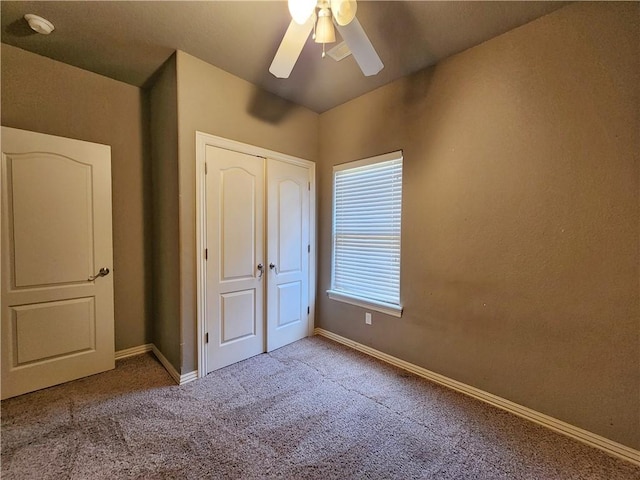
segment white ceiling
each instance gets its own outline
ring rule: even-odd
[[[428,66],[566,5],[569,2],[510,2],[450,1],[446,2],[408,1],[358,1],[357,16],[385,65],[384,69],[375,77],[364,77],[351,56],[339,62],[321,56],[321,46],[308,41],[289,79],[276,79],[267,70],[290,20],[286,1],[105,1],[3,1],[1,5],[2,42],[137,86],[145,86],[158,68],[177,48],[280,96],[318,112],[322,112],[399,78]],[[50,36],[39,35],[30,30],[22,16],[32,12],[49,20],[57,27]]]

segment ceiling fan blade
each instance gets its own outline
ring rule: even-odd
[[[278,78],[288,78],[313,28],[316,19],[316,15],[312,14],[303,25],[301,25],[292,20],[275,55],[269,70],[272,74]]]
[[[339,32],[349,48],[365,76],[369,76],[376,75],[384,66],[378,55],[362,27],[357,18],[353,18],[353,20],[345,26],[336,25]]]

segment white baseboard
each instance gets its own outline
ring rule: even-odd
[[[152,345],[152,350],[154,354],[158,359],[170,375],[178,385],[182,385],[191,381],[197,379],[197,371],[190,372],[186,374],[180,375],[177,371],[173,366],[160,351],[155,345]]]
[[[179,385],[182,385],[198,379],[198,371],[196,370],[185,374],[182,374],[180,377]]]
[[[146,344],[126,349],[120,350],[115,352],[115,360],[118,360],[137,355],[143,354],[152,351],[152,344]]]
[[[154,344],[147,344],[118,351],[115,352],[115,360],[119,360],[125,358],[150,352],[152,352],[178,385],[182,385],[197,379],[197,371],[190,372],[186,374],[180,375],[170,362],[166,358]]]
[[[155,345],[152,345],[152,349],[153,353],[177,384],[180,384],[180,375],[175,368],[160,351]]]
[[[410,363],[331,332],[320,328],[315,328],[314,333],[352,348],[424,378],[462,393],[543,426],[612,455],[640,466],[640,451],[631,448],[567,423],[518,404],[498,396],[479,389]]]

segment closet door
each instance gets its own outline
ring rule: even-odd
[[[205,153],[208,170],[206,177],[206,202],[208,259],[206,263],[207,287],[206,315],[209,340],[207,344],[207,373],[258,354],[265,352],[264,329],[264,285],[266,278],[264,263],[264,161],[260,158],[208,145]]]
[[[204,311],[206,325],[205,344],[207,373],[264,352],[273,350],[307,336],[309,331],[310,201],[310,167],[273,159],[268,159],[207,144],[202,148],[206,165],[205,186],[205,212],[206,236],[204,243],[207,252],[205,264],[206,286]]]
[[[310,215],[309,206],[309,169],[294,164],[268,159],[267,164],[268,259],[269,265],[267,288],[267,352],[308,336],[309,296],[309,219]]]

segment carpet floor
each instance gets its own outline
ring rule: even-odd
[[[320,337],[313,337],[227,367],[186,385],[176,386],[151,353],[118,361],[115,370],[2,402],[1,472],[3,479],[259,479],[263,478],[304,479],[640,479],[640,468],[468,397],[449,390]]]

